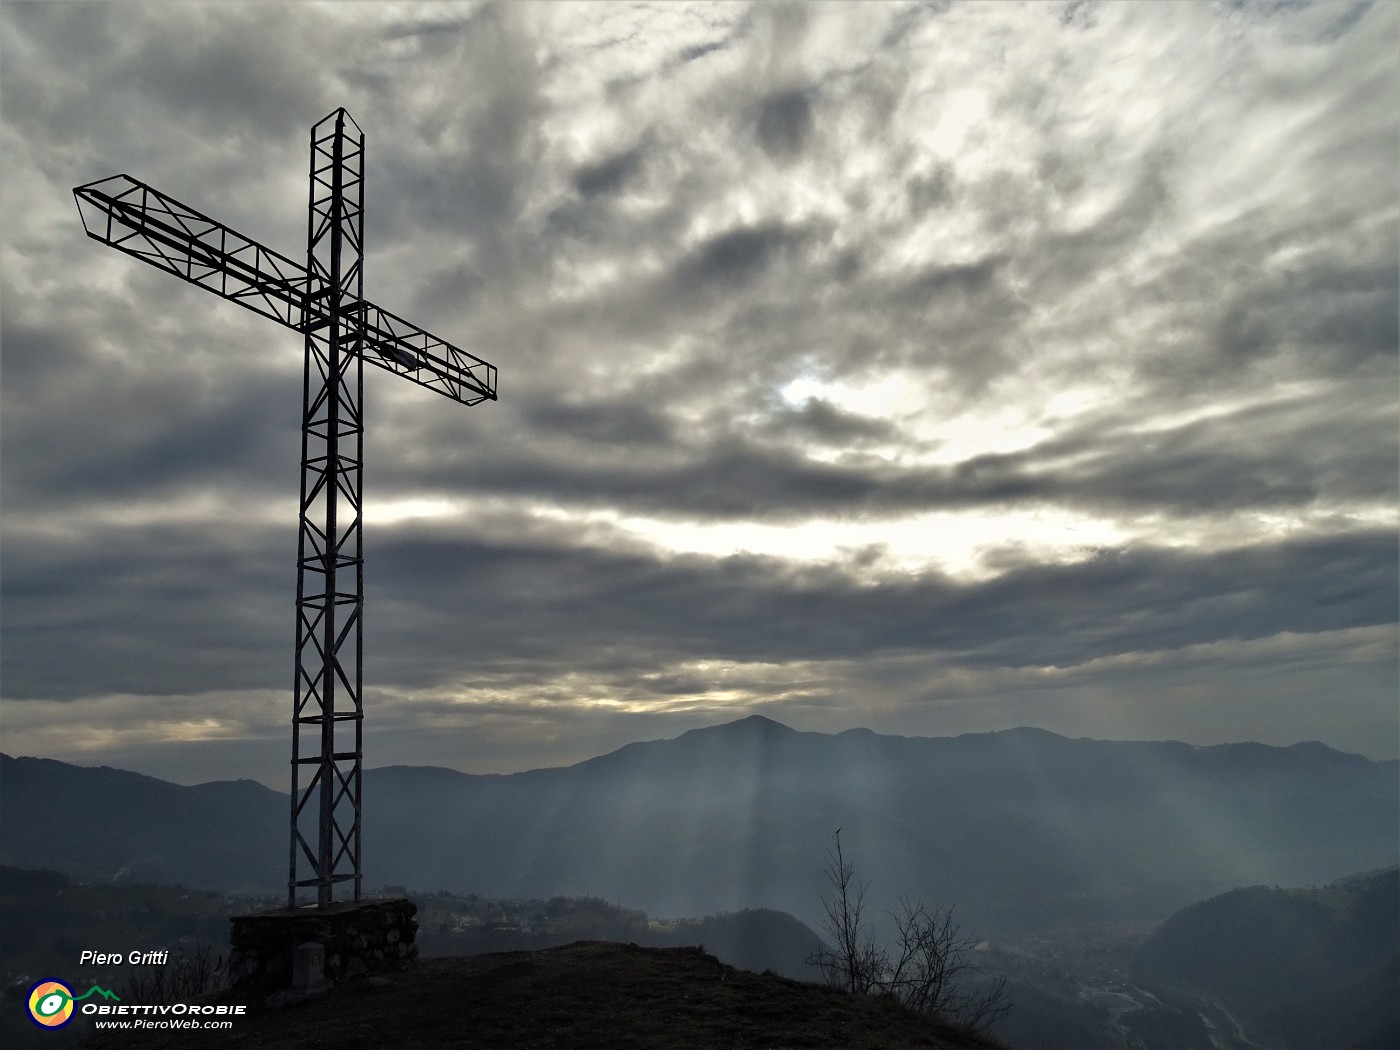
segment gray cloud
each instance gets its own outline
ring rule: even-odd
[[[81,237],[70,187],[123,169],[294,257],[305,232],[306,128],[345,104],[367,132],[367,296],[499,365],[501,401],[467,410],[376,373],[367,383],[366,499],[387,516],[367,529],[371,674],[399,740],[423,740],[430,718],[463,719],[464,694],[530,764],[524,726],[549,724],[597,741],[627,724],[573,705],[576,688],[629,705],[648,732],[719,709],[713,667],[731,666],[726,704],[779,703],[832,729],[880,714],[883,728],[917,731],[1035,717],[1022,677],[1073,667],[1075,688],[1130,691],[1137,661],[1153,660],[1157,698],[1205,681],[1287,664],[1287,638],[1309,654],[1312,682],[1355,683],[1356,726],[1369,725],[1395,649],[1356,639],[1394,620],[1398,446],[1395,12],[1386,5],[1215,8],[1167,5],[486,6],[403,13],[387,6],[5,5],[0,70],[7,177],[3,201],[3,656],[6,704],[283,689],[289,658],[301,338]],[[1038,533],[981,542],[979,576],[868,538],[931,514],[1043,517],[1112,535],[1092,558]],[[666,530],[790,526],[794,554],[695,554]],[[1308,725],[1302,694],[1257,701],[1260,737],[1282,726]],[[1198,706],[1173,725],[1166,703],[1133,707],[1136,723],[1185,737],[1209,722]],[[830,530],[827,555],[796,555],[803,531]],[[448,506],[423,520],[415,500]]]
[[[803,231],[775,223],[731,229],[715,235],[698,246],[676,269],[675,282],[686,293],[711,285],[731,289],[761,278],[769,267],[777,264],[785,250],[800,243]]]
[[[1383,531],[1209,554],[1157,549],[1107,552],[1073,565],[1046,566],[1010,552],[995,579],[960,583],[933,572],[889,578],[872,587],[838,565],[798,567],[757,556],[659,558],[644,550],[581,549],[557,527],[534,536],[527,521],[502,522],[492,540],[475,541],[413,527],[380,528],[370,535],[369,616],[375,628],[366,644],[377,679],[421,686],[470,673],[542,685],[572,670],[604,670],[634,678],[675,663],[713,660],[795,662],[937,652],[948,666],[1073,666],[1121,654],[1310,631],[1336,631],[1391,622],[1397,578],[1392,535]],[[293,529],[238,527],[239,543],[224,539],[215,574],[200,573],[215,536],[204,530],[146,526],[113,530],[101,552],[67,541],[31,539],[23,544],[25,570],[9,572],[8,595],[21,614],[7,614],[6,681],[16,696],[79,695],[97,674],[107,690],[132,693],[196,691],[200,682],[219,681],[223,688],[275,688],[283,684]]]
[[[379,552],[390,601],[435,590],[446,604],[452,594],[496,596],[478,615],[461,609],[475,650],[497,656],[508,653],[533,667],[556,659],[570,667],[617,659],[617,652],[663,655],[668,658],[796,661],[922,651],[943,652],[951,662],[1005,666],[1071,666],[1102,657],[1157,648],[1173,649],[1217,639],[1253,639],[1286,631],[1337,630],[1389,622],[1396,575],[1391,535],[1376,532],[1344,541],[1299,542],[1271,549],[1196,556],[1161,550],[1113,553],[1073,566],[1016,565],[991,582],[959,585],[932,574],[867,588],[834,567],[796,570],[764,558],[735,557],[719,561],[685,557],[661,564],[645,556],[598,555],[582,560],[576,551],[530,546],[482,549],[418,536],[411,543],[387,545]],[[416,623],[401,625],[400,646],[423,631],[434,635],[433,649],[454,660],[451,632]],[[523,638],[490,611],[501,606],[518,609],[533,629]]]
[[[769,155],[779,159],[793,156],[801,152],[814,126],[814,105],[807,92],[802,90],[790,90],[771,95],[759,103],[756,132],[760,145]]]
[[[586,197],[615,193],[627,183],[641,169],[643,162],[643,153],[640,147],[635,147],[578,169],[574,175],[574,183],[579,192]]]

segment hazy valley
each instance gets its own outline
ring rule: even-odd
[[[876,914],[902,893],[955,909],[959,923],[984,935],[977,961],[1010,979],[1015,1008],[998,1031],[1014,1046],[1186,1050],[1312,1047],[1330,1012],[1345,1010],[1349,1024],[1329,1031],[1359,1049],[1394,1021],[1380,990],[1400,948],[1394,871],[1319,891],[1262,888],[1320,886],[1396,863],[1397,768],[1309,743],[1288,748],[1071,740],[1033,729],[930,740],[888,737],[860,730],[834,735],[799,732],[753,717],[665,741],[638,743],[575,766],[494,777],[407,766],[370,770],[365,775],[366,868],[373,887],[408,891],[419,902],[424,954],[463,955],[602,937],[655,945],[700,943],[730,965],[802,977],[820,926],[823,855],[838,827]],[[126,772],[7,757],[3,761],[1,862],[20,868],[50,868],[73,880],[66,890],[14,872],[6,874],[7,930],[16,930],[15,916],[54,914],[60,890],[72,923],[148,923],[147,936],[218,944],[228,912],[277,901],[285,872],[286,796],[249,781],[182,787]],[[133,905],[94,902],[143,883],[196,887],[167,897],[159,932]],[[1221,952],[1212,939],[1236,907],[1231,973],[1269,975],[1233,985],[1203,963]],[[7,935],[5,968],[14,980],[17,941]]]
[[[366,770],[364,788],[365,866],[373,882],[508,898],[597,896],[659,915],[691,915],[761,906],[787,911],[814,925],[819,916],[823,855],[838,827],[878,908],[904,894],[955,904],[968,920],[989,932],[1029,934],[1069,921],[1153,923],[1191,902],[1243,885],[1316,885],[1396,862],[1397,763],[1378,763],[1312,743],[1287,747],[1073,740],[1030,729],[946,738],[900,738],[856,730],[834,735],[798,732],[759,717],[638,744],[570,767],[479,777],[439,768],[393,767]],[[285,884],[287,797],[248,780],[183,787],[121,771],[5,757],[1,862],[27,868],[53,868],[84,879],[187,885],[245,893],[274,893]],[[60,813],[64,834],[50,832]]]

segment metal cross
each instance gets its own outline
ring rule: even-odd
[[[364,135],[342,107],[312,128],[308,236],[305,266],[247,238],[123,173],[75,188],[74,193],[87,235],[304,334],[305,349],[296,626],[288,907],[296,907],[298,887],[315,887],[317,906],[331,904],[337,883],[352,882],[355,901],[361,898],[362,623],[363,575],[361,480],[363,425],[361,406],[363,363],[367,361],[467,405],[496,399],[496,368],[363,299],[363,241]]]

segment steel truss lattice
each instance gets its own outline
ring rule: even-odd
[[[88,236],[304,334],[305,347],[299,525],[288,905],[298,905],[298,891],[314,889],[318,906],[332,903],[337,885],[348,883],[356,901],[362,894],[361,815],[363,704],[362,380],[365,361],[468,405],[496,399],[496,368],[363,298],[363,242],[364,134],[344,109],[338,109],[312,128],[307,250],[304,267],[123,173],[73,190]]]

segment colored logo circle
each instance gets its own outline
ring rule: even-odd
[[[48,1028],[58,1028],[67,1024],[71,1019],[74,1012],[73,994],[70,988],[63,983],[55,980],[46,980],[37,983],[31,988],[28,998],[28,1008],[31,1019],[38,1025]]]

